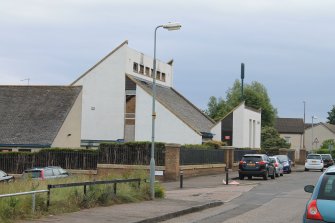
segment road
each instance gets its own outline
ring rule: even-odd
[[[304,210],[306,202],[311,195],[303,191],[303,187],[308,184],[315,184],[315,183],[322,172],[294,172],[290,174],[286,174],[282,177],[271,180],[264,181],[260,178],[246,181],[258,183],[260,184],[251,190],[244,193],[239,197],[221,206],[203,211],[183,216],[166,221],[165,223],[187,222],[202,223],[237,223],[241,222],[256,223],[267,223],[271,222],[278,223],[285,222],[296,223],[294,222],[300,223]]]

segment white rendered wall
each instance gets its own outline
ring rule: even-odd
[[[241,104],[233,113],[233,146],[239,148],[248,148],[246,147],[260,148],[261,132],[261,113],[245,108],[245,104]],[[252,124],[251,128],[249,128],[249,125],[250,119]],[[252,143],[250,144],[250,139]]]
[[[202,144],[202,137],[193,130],[162,105],[156,100],[156,114],[157,114],[155,126],[155,141],[158,142],[172,143],[185,144]],[[151,132],[152,126],[152,96],[150,95],[137,85],[136,94],[136,116],[135,139],[137,141],[151,141],[152,131]]]
[[[145,67],[149,67],[150,69],[150,75],[151,73],[151,69],[153,69],[153,58],[136,51],[128,47],[127,50],[128,57],[126,65],[126,73],[146,80],[152,82],[152,78],[146,75],[145,74]],[[156,59],[156,70],[162,73],[162,72],[166,74],[166,82],[156,79],[157,83],[163,85],[167,86],[172,87],[173,73],[173,67],[170,65],[162,62]],[[138,63],[139,66],[144,64],[144,74],[140,74],[133,71],[133,66],[134,62]]]
[[[313,141],[317,138],[319,142],[319,143],[313,145],[313,149],[319,149],[323,142],[324,141],[328,139],[335,139],[335,134],[333,133],[327,128],[323,125],[322,124],[318,124],[313,126]],[[309,128],[305,130],[305,146],[308,151],[312,150],[312,128]]]
[[[124,139],[124,133],[125,89],[125,72],[127,53],[127,44],[124,44],[117,50],[90,71],[75,83],[72,85],[83,85],[83,99],[82,114],[82,133],[81,140],[109,140]]]
[[[222,122],[220,121],[211,129],[211,133],[213,133],[214,134],[213,139],[213,140],[217,141],[221,141],[221,137],[222,131],[221,126],[222,128]]]

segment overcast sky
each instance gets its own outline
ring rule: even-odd
[[[129,47],[149,55],[153,56],[153,46],[154,30],[157,25],[175,21],[183,24],[181,31],[169,32],[163,29],[158,29],[157,40],[157,57],[164,62],[174,58],[174,87],[187,98],[201,109],[206,109],[209,96],[225,97],[227,91],[240,76],[240,63],[246,63],[245,83],[260,82],[267,88],[273,106],[277,108],[279,117],[303,118],[304,110],[303,101],[306,101],[306,122],[311,122],[312,114],[319,118],[313,122],[325,122],[334,103],[334,90],[335,77],[334,73],[335,47],[335,1],[331,0],[229,0],[205,1],[145,0],[11,0],[0,0],[0,85],[20,85],[27,84],[26,78],[30,78],[30,85],[68,85],[125,40],[129,40]]]

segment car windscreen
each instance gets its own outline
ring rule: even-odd
[[[273,162],[276,162],[276,159],[271,157],[269,157],[269,160]]]
[[[321,156],[319,155],[309,155],[308,154],[307,159],[313,159],[320,160],[321,158]]]
[[[262,158],[259,156],[246,156],[242,158],[243,161],[250,162],[258,162],[262,161]]]
[[[325,174],[322,180],[319,191],[317,199],[331,200],[335,200],[335,175],[329,175]]]

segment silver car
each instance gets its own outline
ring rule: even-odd
[[[283,176],[283,165],[276,156],[273,156],[269,157],[269,158],[271,162],[272,162],[275,167],[276,175],[276,177]]]

